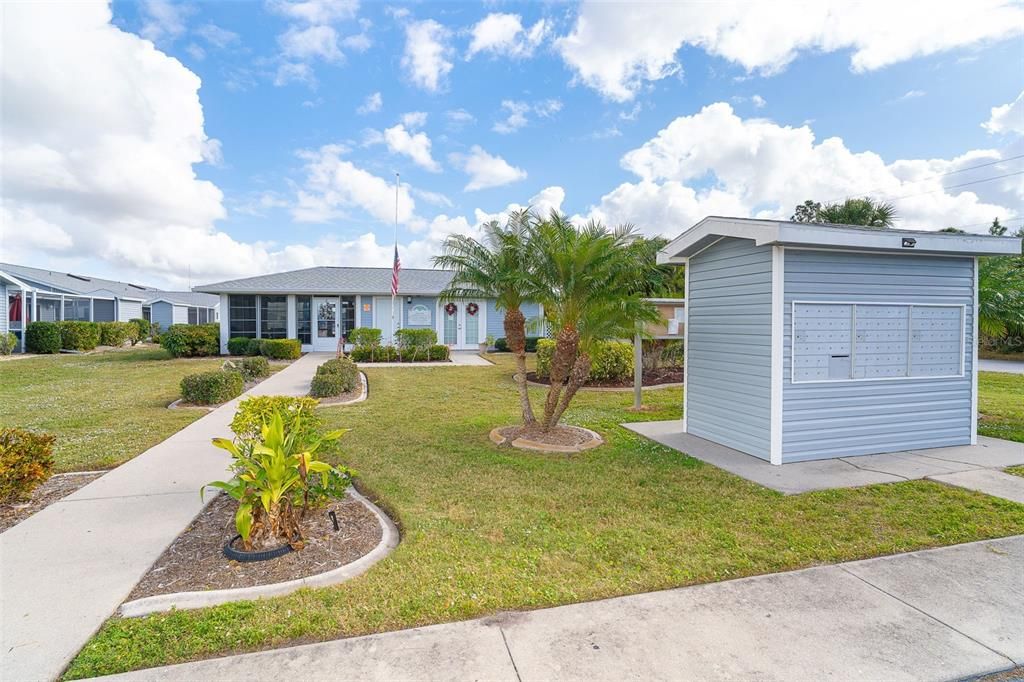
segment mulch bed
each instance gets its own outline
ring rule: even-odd
[[[592,436],[584,431],[566,425],[558,425],[546,432],[538,426],[527,426],[518,425],[498,429],[498,433],[508,439],[508,443],[520,438],[549,445],[568,446],[577,446],[592,440]]]
[[[683,383],[683,369],[679,366],[669,368],[659,368],[655,370],[644,370],[642,378],[642,385],[646,387],[672,383]],[[599,388],[628,388],[633,386],[633,379],[631,375],[626,381],[589,381],[583,386]],[[550,385],[550,379],[546,377],[540,377],[534,372],[529,372],[527,376],[528,380],[535,383]]]
[[[0,532],[6,530],[95,480],[107,472],[97,472],[84,474],[59,474],[52,477],[34,490],[29,501],[21,503],[0,505]]]
[[[241,563],[227,559],[222,552],[223,545],[236,535],[234,520],[237,502],[222,493],[216,497],[162,555],[134,589],[126,601],[162,594],[247,587],[277,583],[318,574],[343,566],[367,554],[376,547],[383,534],[376,515],[357,499],[347,496],[321,510],[311,511],[305,524],[306,543],[303,549],[266,561]],[[326,513],[332,509],[336,512],[341,530],[336,532]]]

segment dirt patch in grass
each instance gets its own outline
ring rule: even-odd
[[[661,368],[643,371],[642,386],[654,386],[667,384],[682,383],[683,379],[683,368]],[[629,388],[633,386],[633,376],[625,380],[605,381],[588,381],[584,387],[601,388]],[[527,376],[528,380],[535,383],[546,385],[550,385],[550,379],[546,377],[540,377],[534,372],[529,372]]]
[[[95,472],[95,473],[55,475],[35,489],[27,502],[0,505],[0,532],[6,530],[95,480],[107,472]]]
[[[565,425],[559,425],[547,431],[538,426],[519,426],[506,427],[498,430],[501,435],[508,439],[509,443],[519,438],[547,445],[565,446],[570,447],[578,446],[593,440],[593,436],[584,430]]]
[[[222,552],[223,545],[236,535],[234,518],[238,503],[225,495],[218,495],[161,556],[128,597],[127,601],[160,594],[235,588],[271,584],[319,574],[347,564],[369,553],[380,542],[382,531],[375,514],[358,500],[347,496],[323,509],[310,512],[305,527],[307,537],[305,548],[272,560],[241,563],[227,559]],[[326,512],[335,510],[341,530],[336,531]]]

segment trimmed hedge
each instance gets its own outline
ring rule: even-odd
[[[60,330],[61,340],[61,349],[87,351],[95,349],[100,342],[100,327],[99,323],[84,321],[61,321],[56,323]]]
[[[341,377],[344,387],[343,392],[351,391],[356,389],[360,382],[358,366],[348,357],[342,357],[329,360],[318,367],[315,376],[332,375]]]
[[[274,359],[298,359],[301,354],[301,343],[296,339],[264,339],[260,345],[260,352],[263,356]]]
[[[216,370],[188,375],[182,379],[180,384],[182,399],[186,402],[199,405],[208,405],[222,403],[237,397],[244,391],[244,380],[242,374],[236,371]]]
[[[254,396],[241,401],[238,409],[230,425],[232,432],[240,439],[259,438],[262,425],[270,420],[275,413],[281,414],[287,433],[299,429],[303,434],[314,435],[319,432],[323,425],[322,419],[316,413],[317,400],[307,397],[277,396]]]
[[[382,331],[376,328],[358,327],[351,330],[348,335],[348,341],[356,346],[366,346],[375,347],[380,345],[382,337]]]
[[[178,324],[171,325],[166,332],[160,335],[160,344],[175,357],[195,357],[219,355],[220,346],[219,323],[198,325]]]
[[[100,345],[119,347],[124,345],[128,340],[136,339],[139,332],[138,328],[133,324],[126,322],[111,321],[98,323],[100,330]]]
[[[7,332],[0,335],[0,356],[4,356],[11,355],[17,346],[18,342],[17,335]]]
[[[398,330],[395,334],[397,345],[402,350],[417,348],[425,348],[437,344],[437,337],[436,333],[433,329],[425,328],[404,328]]]
[[[450,349],[446,345],[436,344],[423,348],[405,349],[400,352],[398,348],[391,346],[382,346],[376,347],[356,346],[349,355],[353,361],[370,363],[379,362],[432,362],[447,361],[450,356]]]
[[[61,331],[56,322],[36,321],[28,324],[26,330],[26,348],[28,352],[45,354],[58,353],[61,349]]]
[[[258,340],[247,337],[231,337],[227,343],[228,353],[233,356],[255,355],[250,351],[250,346],[255,346],[257,351],[259,347]],[[252,344],[251,341],[256,341],[256,344]]]
[[[350,389],[346,388],[345,378],[339,374],[327,374],[315,374],[311,382],[310,391],[310,395],[316,398],[337,396],[345,393]]]
[[[270,375],[270,367],[267,358],[259,356],[254,357],[246,357],[240,363],[240,369],[245,379],[254,379],[266,377]]]
[[[132,318],[128,322],[136,327],[136,337],[130,340],[133,346],[139,342],[143,342],[150,338],[152,331],[152,323],[142,318]]]
[[[0,429],[0,504],[27,498],[35,487],[44,482],[51,476],[54,463],[52,448],[56,436],[15,428]]]
[[[622,381],[631,376],[633,368],[633,348],[630,343],[619,341],[597,341],[591,352],[591,370],[588,377],[588,381]],[[537,373],[538,377],[548,377],[550,373],[550,366],[555,347],[555,341],[550,339],[541,339],[538,344],[536,353]]]
[[[540,340],[546,339],[546,337],[531,337],[527,336],[525,340],[525,352],[537,352],[537,345]],[[506,337],[501,337],[496,340],[494,346],[496,351],[501,352],[511,352]]]

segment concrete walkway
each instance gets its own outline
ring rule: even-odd
[[[1002,372],[1009,373],[1024,374],[1024,361],[1010,360],[980,359],[978,361],[980,371]]]
[[[810,491],[928,478],[956,485],[957,476],[950,476],[961,472],[988,471],[1024,463],[1024,444],[981,436],[977,445],[956,446],[891,453],[809,461],[776,465],[717,443],[683,432],[680,420],[670,420],[621,424],[626,428],[662,444],[759,484],[787,494],[797,494]],[[995,472],[1007,477],[1012,475]]]
[[[157,445],[0,535],[0,669],[4,680],[30,681],[55,679],[99,627],[112,614],[162,552],[202,509],[199,490],[208,481],[224,478],[230,455],[209,443],[214,436],[230,436],[229,424],[241,399],[253,395],[306,395],[315,368],[334,354],[308,354],[254,387],[242,396],[214,410]]]
[[[1004,670],[1024,663],[1024,593],[1024,536],[920,552],[540,610],[152,669],[106,678],[121,680],[245,680],[290,677],[306,680],[555,680],[691,679],[700,680],[951,680]]]

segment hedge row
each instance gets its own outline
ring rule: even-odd
[[[244,388],[244,379],[241,372],[222,369],[188,375],[183,378],[180,384],[182,399],[186,402],[198,405],[210,405],[226,402],[240,395]]]
[[[122,345],[132,332],[127,323],[115,322],[61,321],[57,322],[37,321],[28,324],[26,328],[26,347],[29,352],[38,353],[56,353],[63,349],[69,350],[88,351],[94,349],[103,342],[106,333],[106,345]]]
[[[331,397],[354,391],[360,382],[358,366],[348,357],[342,357],[329,360],[318,367],[311,383],[310,395],[314,397]]]
[[[546,337],[526,337],[525,342],[525,352],[536,352],[538,341]],[[510,350],[506,337],[500,337],[495,342],[495,350],[499,352],[509,352]]]
[[[227,346],[229,354],[235,356],[251,356],[262,355],[274,359],[297,359],[301,354],[301,343],[296,339],[259,339],[244,337],[234,337],[228,340]]]
[[[445,345],[436,344],[422,348],[399,349],[394,346],[380,346],[376,347],[362,346],[357,346],[351,351],[350,356],[355,362],[427,362],[448,361],[450,354],[450,349]]]
[[[54,464],[52,448],[55,439],[53,435],[28,431],[16,428],[2,428],[0,432],[0,503],[4,503],[26,499],[35,487],[50,477]]]
[[[160,343],[173,357],[195,357],[220,355],[219,324],[211,324],[192,325],[184,324],[173,324],[165,332],[160,335]]]
[[[626,380],[633,372],[633,347],[630,343],[618,341],[598,341],[590,353],[591,361],[591,369],[588,380],[603,381]],[[551,362],[555,347],[555,341],[550,339],[542,339],[538,342],[536,352],[537,376],[542,377],[548,377],[550,373]]]

